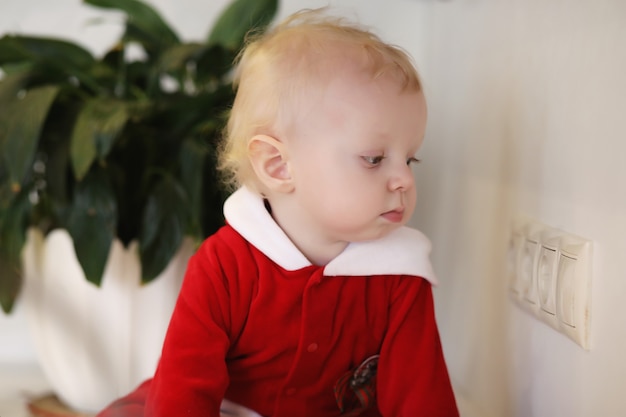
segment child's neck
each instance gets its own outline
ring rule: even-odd
[[[292,208],[280,201],[275,200],[271,203],[266,203],[273,218],[293,243],[312,264],[322,266],[327,264],[341,253],[347,246],[349,242],[332,240],[320,232],[320,228],[307,219],[301,217],[302,211],[296,208]]]

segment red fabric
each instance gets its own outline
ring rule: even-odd
[[[334,396],[333,386],[340,377],[372,355],[380,354],[377,379],[377,406],[362,415],[392,417],[457,417],[458,413],[442,352],[434,315],[431,287],[427,281],[414,276],[323,277],[323,267],[311,266],[294,271],[287,271],[270,261],[228,225],[205,242],[191,260],[164,344],[161,360],[149,388],[149,381],[128,397],[113,404],[97,417],[170,417],[174,416],[219,417],[219,406],[223,397],[240,404],[268,417],[333,417],[341,415]],[[139,409],[145,397],[143,414]]]

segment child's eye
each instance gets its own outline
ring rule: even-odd
[[[378,165],[386,158],[382,155],[370,156],[365,155],[360,157],[369,165],[373,167]]]
[[[407,159],[406,163],[407,165],[411,165],[413,163],[419,163],[420,161],[420,160],[414,157],[411,157]]]

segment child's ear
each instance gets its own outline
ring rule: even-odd
[[[249,156],[251,164],[259,180],[263,184],[270,190],[281,192],[291,192],[293,189],[293,184],[289,166],[288,156],[284,144],[275,138],[267,135],[256,135],[251,140],[248,145]]]

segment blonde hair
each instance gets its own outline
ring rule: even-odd
[[[389,75],[396,81],[401,91],[421,91],[421,84],[417,72],[408,54],[399,47],[385,43],[377,36],[366,29],[337,17],[330,17],[324,14],[324,9],[300,11],[259,36],[251,36],[238,58],[234,81],[237,92],[224,134],[224,138],[219,154],[219,165],[226,183],[234,188],[244,184],[255,186],[256,177],[249,161],[248,143],[255,135],[264,134],[277,137],[281,130],[288,127],[299,101],[305,99],[307,92],[312,93],[331,79],[339,64],[365,73],[373,79]]]

